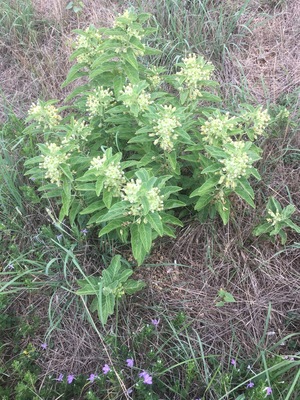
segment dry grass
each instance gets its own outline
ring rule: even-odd
[[[266,2],[255,2],[256,8],[253,9],[252,22],[250,26],[251,34],[246,37],[243,48],[233,48],[232,60],[233,64],[232,83],[239,85],[240,74],[237,72],[242,69],[245,82],[250,93],[256,98],[258,102],[269,103],[274,103],[281,94],[294,91],[300,84],[300,54],[299,50],[300,28],[299,22],[300,16],[300,4],[298,0],[287,0],[281,8],[276,8],[268,7]],[[249,15],[245,16],[245,20],[249,20]]]

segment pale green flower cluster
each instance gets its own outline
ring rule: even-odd
[[[88,137],[91,133],[91,128],[84,122],[86,121],[80,121],[74,120],[73,123],[72,129],[65,138],[64,137],[61,143],[64,145],[67,145],[72,144],[74,151],[76,148],[79,152],[80,150],[80,140],[87,141]]]
[[[95,59],[95,57],[100,55],[104,51],[99,48],[103,41],[101,34],[93,27],[89,27],[83,32],[85,33],[78,36],[74,46],[76,50],[83,50],[77,57],[78,63],[85,63],[89,65],[93,63]]]
[[[210,145],[217,145],[231,142],[232,140],[230,136],[230,131],[236,128],[237,123],[234,117],[230,118],[228,112],[224,115],[219,114],[218,116],[210,117],[208,119],[201,128],[201,133],[205,142]]]
[[[279,211],[275,211],[277,212],[275,214],[272,210],[268,210],[268,213],[271,218],[266,218],[267,222],[271,223],[272,227],[273,226],[285,219],[284,218]]]
[[[99,171],[102,169],[103,165],[106,160],[106,156],[104,153],[103,157],[97,156],[92,159],[90,164],[91,164],[89,169],[95,168],[98,172]]]
[[[245,147],[245,142],[241,141],[237,141],[232,143],[232,149],[225,148],[228,155],[228,158],[219,161],[225,166],[222,169],[219,184],[224,184],[225,188],[235,189],[237,185],[237,180],[243,176],[247,175],[247,170],[251,165],[251,160],[247,154]]]
[[[110,89],[105,89],[101,86],[95,89],[94,89],[92,93],[88,96],[86,103],[87,110],[89,114],[90,117],[99,116],[103,115],[104,110],[114,101],[113,93]]]
[[[66,162],[69,156],[69,155],[63,152],[63,146],[58,146],[54,143],[48,143],[47,145],[49,153],[48,155],[42,155],[44,161],[39,164],[39,167],[46,170],[45,177],[51,180],[49,181],[60,187],[61,183],[62,172],[59,167],[61,164]]]
[[[206,62],[203,57],[200,57],[195,54],[191,54],[183,60],[184,65],[181,69],[176,75],[184,78],[183,80],[184,86],[180,90],[186,88],[190,90],[190,97],[193,101],[197,98],[202,96],[201,92],[199,89],[201,86],[201,82],[205,81],[210,79],[214,68],[210,62]]]
[[[122,199],[129,202],[131,204],[130,211],[127,213],[130,215],[138,216],[143,216],[143,206],[140,199],[141,193],[140,193],[142,182],[140,179],[133,180],[133,179],[125,184],[122,190]],[[142,195],[146,196],[149,204],[149,208],[150,212],[161,211],[163,210],[163,199],[158,188],[154,187],[147,192]]]
[[[142,90],[139,95],[135,91],[135,85],[130,84],[126,85],[120,93],[120,94],[125,96],[122,100],[124,105],[128,108],[132,106],[138,106],[141,112],[147,110],[148,106],[154,102],[151,99],[151,95],[144,90]]]
[[[59,124],[62,119],[58,112],[58,109],[52,105],[48,104],[43,105],[39,102],[36,104],[32,104],[28,112],[28,115],[34,119],[36,122],[37,120],[38,125],[42,127],[51,129]]]
[[[157,139],[155,139],[154,144],[155,145],[159,144],[162,149],[167,152],[171,152],[174,148],[174,144],[178,137],[178,135],[175,131],[176,128],[182,126],[179,120],[176,116],[176,107],[169,106],[165,105],[159,114],[160,118],[157,122],[156,126],[152,129],[156,132],[149,135],[150,137],[157,136]]]
[[[243,116],[244,119],[252,125],[253,126],[250,126],[253,131],[254,135],[253,134],[253,139],[256,139],[257,137],[262,135],[270,120],[271,119],[269,114],[268,114],[267,110],[262,110],[262,107],[260,107],[254,111],[245,113]]]
[[[107,158],[104,153],[103,157],[95,157],[91,160],[91,164],[89,169],[94,169],[97,171],[96,176],[104,176],[105,178],[103,185],[108,191],[112,192],[113,196],[120,196],[122,187],[126,182],[122,168],[120,162],[112,162],[107,165]]]
[[[163,81],[160,75],[157,67],[155,66],[154,66],[148,70],[147,73],[147,78],[151,83],[151,84],[154,88],[159,87],[162,82]]]
[[[104,186],[107,190],[112,192],[113,196],[120,196],[122,185],[126,182],[125,180],[124,173],[121,167],[121,165],[118,161],[118,163],[112,163],[108,165],[105,169],[104,173],[105,177]]]

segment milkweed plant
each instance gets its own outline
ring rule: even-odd
[[[77,86],[67,98],[64,107],[57,107],[54,100],[46,102],[40,101],[30,107],[25,133],[32,138],[42,139],[38,146],[40,154],[26,161],[27,173],[46,198],[54,198],[59,210],[59,221],[68,217],[71,227],[83,216],[87,219],[87,227],[98,227],[99,236],[109,235],[131,245],[134,258],[140,266],[151,249],[153,241],[159,236],[175,237],[175,228],[182,225],[182,216],[196,212],[202,220],[219,215],[225,225],[229,221],[233,200],[236,195],[254,209],[254,193],[249,178],[261,179],[254,164],[260,159],[261,149],[253,142],[263,134],[270,121],[269,113],[260,106],[256,108],[249,105],[241,106],[239,114],[231,114],[220,107],[221,100],[217,93],[217,82],[213,80],[214,65],[197,54],[189,54],[173,67],[172,73],[166,74],[164,68],[151,66],[148,58],[160,51],[147,46],[145,38],[156,30],[145,25],[151,15],[127,10],[122,16],[117,17],[113,28],[96,28],[92,26],[84,30],[78,30],[71,59],[75,62],[64,83],[64,87],[77,80]]]

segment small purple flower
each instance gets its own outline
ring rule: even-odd
[[[56,379],[55,380],[59,382],[62,382],[63,380],[64,375],[61,373],[60,373],[58,378]]]
[[[266,392],[266,396],[268,396],[272,394],[272,390],[271,387],[267,387],[265,388]]]
[[[139,377],[143,378],[143,383],[150,385],[152,384],[152,376],[151,376],[145,371],[144,371],[140,373],[139,376]]]
[[[160,319],[151,319],[151,324],[155,326],[156,327],[157,327],[160,321]]]
[[[35,181],[37,179],[35,177],[31,177],[29,178],[31,181]]]
[[[85,228],[86,229],[82,229],[81,232],[84,236],[86,236],[88,232],[89,231]]]
[[[63,236],[64,235],[60,234],[56,236],[57,240],[60,242],[63,237]]]
[[[250,388],[254,387],[254,383],[251,381],[247,384],[246,388]]]
[[[105,375],[112,370],[110,368],[106,363],[102,369],[104,375]]]
[[[71,374],[67,376],[67,383],[70,384],[72,383],[75,378],[75,376]]]
[[[128,367],[132,368],[134,365],[134,360],[129,358],[130,359],[126,359],[126,363]]]
[[[47,349],[47,343],[42,343],[41,346],[42,349],[45,350]]]
[[[236,360],[235,359],[231,359],[231,363],[230,361],[231,365],[236,366]]]
[[[6,268],[11,271],[12,270],[14,270],[14,268],[13,264],[9,263],[11,264],[8,264],[8,266]]]
[[[92,384],[97,377],[98,379],[98,375],[94,374],[90,374],[89,378],[87,380],[91,382]]]

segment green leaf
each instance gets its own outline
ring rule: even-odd
[[[151,224],[152,228],[160,235],[158,236],[163,236],[163,228],[162,221],[160,215],[156,212],[150,212],[146,217],[147,221]]]
[[[176,217],[170,214],[165,213],[161,213],[162,221],[164,223],[168,223],[174,225],[181,226],[182,228],[183,224],[177,217]]]
[[[120,273],[119,274],[117,279],[119,283],[123,283],[127,281],[129,277],[133,274],[133,270],[131,269],[126,269]]]
[[[104,182],[105,180],[105,176],[99,176],[97,179],[95,187],[96,195],[99,196],[100,196],[101,190],[102,192]]]
[[[228,223],[230,215],[230,204],[228,200],[226,200],[224,205],[221,201],[217,201],[215,205],[218,212],[221,217],[222,220],[224,225],[225,225]]]
[[[147,285],[143,282],[130,279],[128,281],[123,284],[123,288],[126,294],[131,295],[144,288]]]
[[[105,271],[104,269],[102,274],[104,278],[105,274],[106,273],[108,273],[110,275],[111,279],[111,281],[113,281],[117,280],[119,272],[121,268],[121,256],[119,255],[115,255],[112,259],[110,264],[108,268]],[[105,283],[108,284],[108,282]]]
[[[103,296],[101,292],[98,297],[99,302],[98,303],[98,315],[101,322],[103,326],[107,323],[108,317],[114,313],[115,301],[115,296],[112,294],[106,295],[108,296]]]
[[[106,208],[110,209],[112,203],[113,195],[111,191],[105,190],[104,189],[103,196],[103,201],[106,207]]]
[[[194,207],[195,210],[198,211],[199,211],[204,208],[213,200],[214,196],[211,196],[210,194],[206,194],[208,195],[201,196],[196,203]]]
[[[173,171],[176,171],[177,167],[177,157],[175,149],[174,151],[173,151],[169,153],[167,153],[167,158],[170,165]]]
[[[70,225],[73,226],[75,221],[76,216],[79,214],[81,208],[81,204],[79,200],[75,199],[74,199],[70,208],[69,215],[69,217]]]
[[[143,246],[146,252],[149,253],[151,249],[152,241],[152,229],[150,224],[141,222],[141,223],[137,225],[138,229],[138,232]]]
[[[71,67],[68,74],[66,79],[61,86],[63,88],[73,81],[83,76],[87,76],[87,72],[83,71],[79,71],[86,65],[83,63],[77,63]]]
[[[242,188],[238,186],[234,189],[234,191],[235,193],[244,200],[253,208],[255,208],[255,204],[254,204],[253,200],[247,191],[246,191]]]
[[[66,164],[60,164],[60,168],[65,176],[72,182],[73,180],[73,176],[71,172],[70,167]]]
[[[131,244],[133,255],[139,265],[141,265],[145,258],[147,253],[142,245],[141,239],[139,233],[138,225],[133,223],[130,227],[131,239]]]
[[[217,147],[213,146],[206,145],[208,146],[204,146],[206,151],[213,157],[217,159],[218,160],[222,159],[227,158],[227,156],[226,152]]]
[[[136,57],[132,49],[130,48],[129,47],[125,53],[122,53],[122,58],[128,62],[137,72],[138,70],[138,63],[136,59]]]
[[[195,190],[191,193],[189,197],[202,196],[207,195],[205,194],[211,193],[213,188],[215,188],[218,183],[220,179],[220,177],[218,176],[214,176],[205,181],[205,182],[201,187]]]
[[[266,223],[259,225],[254,229],[252,233],[253,233],[254,236],[258,236],[265,233],[269,233],[272,229],[272,227],[269,222],[266,222]]]
[[[98,235],[100,237],[113,231],[121,227],[127,220],[127,218],[125,217],[123,218],[111,221],[104,227],[101,229]]]
[[[97,220],[97,223],[103,222],[118,218],[118,217],[122,217],[127,208],[127,203],[122,201],[117,203],[116,203],[110,208],[108,212]]]
[[[114,78],[113,83],[115,98],[116,96],[117,100],[125,84],[125,79],[123,75],[119,74]]]
[[[94,213],[94,212],[102,210],[104,207],[103,201],[102,200],[98,200],[94,202],[87,207],[83,209],[80,213],[80,215],[84,215]]]
[[[173,199],[169,199],[165,201],[164,202],[164,208],[165,210],[181,207],[183,207],[187,205],[183,202],[178,200]]]
[[[213,173],[221,170],[223,166],[223,164],[219,163],[212,163],[211,165],[205,168],[201,171],[201,174]]]
[[[126,61],[124,63],[124,70],[128,78],[131,83],[136,84],[139,82],[139,75],[138,70],[134,68],[131,64]]]
[[[278,232],[279,237],[280,235],[281,240],[281,244],[284,245],[285,245],[285,244],[287,240],[287,235],[285,231],[281,230]]]
[[[284,221],[286,225],[287,225],[292,229],[296,231],[298,233],[300,233],[300,227],[294,223],[289,219],[288,219]]]

